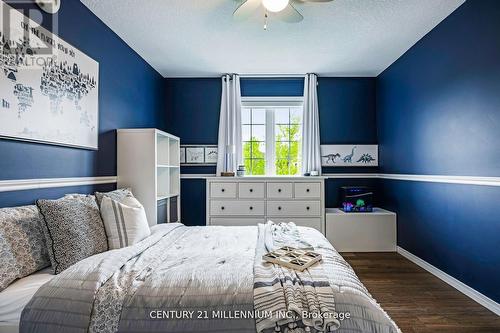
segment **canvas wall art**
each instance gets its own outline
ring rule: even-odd
[[[4,19],[0,29],[1,50],[0,55],[0,137],[28,141],[32,141],[92,149],[98,149],[98,108],[99,64],[82,52],[16,10],[2,2],[0,15]]]
[[[340,167],[359,166],[378,166],[378,145],[356,145],[321,145],[322,166]]]

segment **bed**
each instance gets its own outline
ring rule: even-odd
[[[22,310],[41,286],[53,278],[50,268],[46,268],[31,275],[16,281],[0,293],[0,333],[14,333],[18,332],[20,319]]]
[[[257,315],[254,306],[255,296],[254,273],[261,262],[261,255],[266,249],[266,239],[259,227],[188,227],[178,223],[153,226],[151,236],[132,246],[102,253],[88,257],[55,276],[42,271],[19,280],[0,293],[0,332],[222,332],[255,332],[265,316]],[[337,332],[400,332],[396,325],[371,296],[350,267],[333,248],[323,235],[314,229],[297,227],[300,239],[322,252],[323,260],[320,266],[328,281],[335,304],[335,312],[339,314],[349,314],[349,318],[338,318],[339,326],[334,328]],[[282,332],[306,332],[298,327],[290,326]],[[273,327],[261,332],[274,332]]]

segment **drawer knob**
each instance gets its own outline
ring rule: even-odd
[[[253,191],[252,187],[251,189],[249,189],[250,192],[254,192]]]
[[[310,189],[308,188],[307,187],[306,192],[310,192]]]
[[[225,189],[223,188],[220,190],[223,192],[225,192]]]
[[[305,208],[308,210],[310,210],[310,207],[308,206]]]
[[[278,192],[281,192],[283,190],[279,189],[278,188]]]
[[[252,210],[253,210],[253,206],[250,206],[249,209]]]
[[[226,208],[223,206],[222,205],[221,210],[224,210]]]
[[[278,210],[281,210],[283,208],[280,206],[278,206]]]

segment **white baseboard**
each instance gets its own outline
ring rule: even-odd
[[[456,289],[491,311],[500,317],[500,304],[458,280],[425,261],[404,249],[398,246],[397,248],[397,252],[406,258],[432,274]]]
[[[64,178],[55,178],[33,179],[8,180],[0,181],[0,192],[5,192],[25,190],[35,189],[63,187],[87,185],[106,184],[117,183],[117,176],[107,176],[105,177],[86,177]]]

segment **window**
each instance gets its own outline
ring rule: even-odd
[[[302,115],[303,111],[301,99],[294,100],[246,98],[242,103],[242,143],[243,161],[248,175],[299,175],[301,171],[301,147]]]

